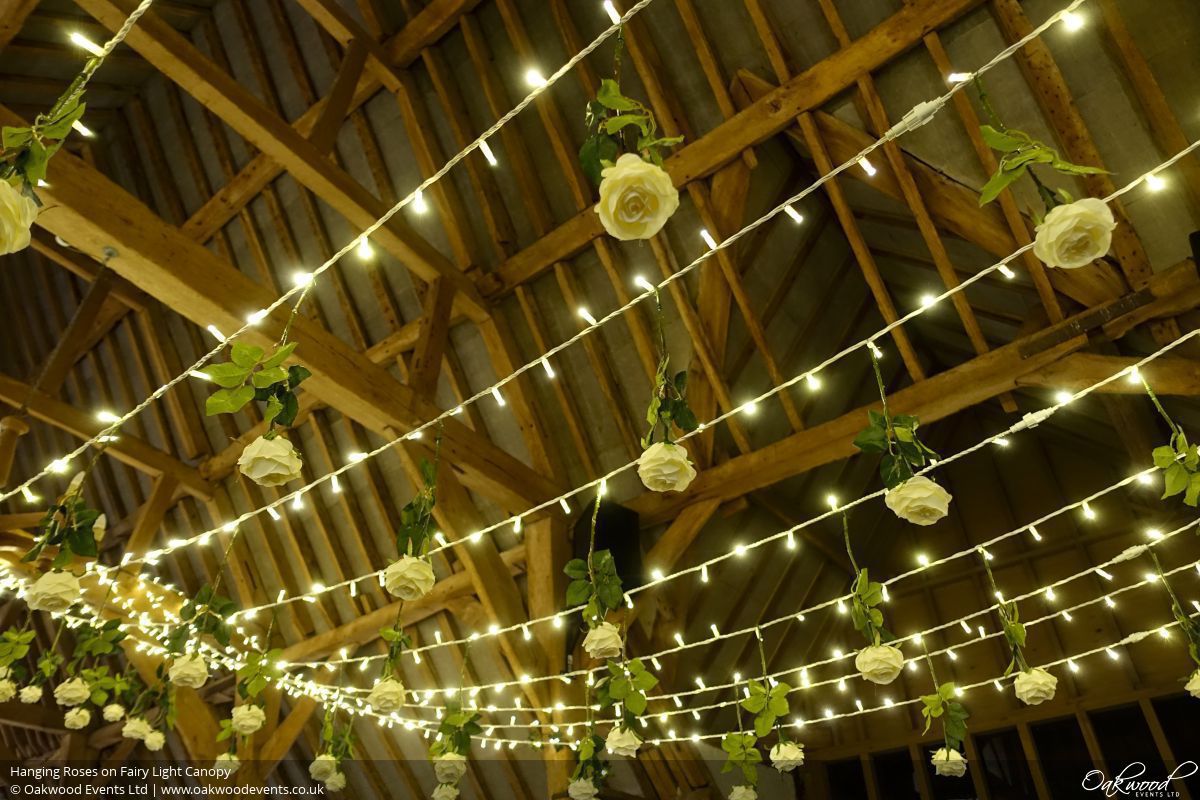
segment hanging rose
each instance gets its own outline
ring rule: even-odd
[[[338,771],[338,762],[332,755],[325,753],[317,756],[310,764],[308,770],[311,778],[316,781],[324,783]]]
[[[125,716],[125,709],[121,704],[111,703],[103,707],[102,713],[103,717],[106,722],[118,722]]]
[[[21,703],[28,704],[38,703],[41,699],[43,695],[43,688],[39,685],[29,685],[24,687],[20,690],[19,699]]]
[[[962,777],[967,771],[967,762],[964,756],[956,750],[943,747],[937,750],[931,758],[931,762],[935,769],[935,773],[939,776]]]
[[[165,734],[157,730],[152,730],[143,738],[143,743],[148,750],[155,752],[162,750],[165,744]]]
[[[729,800],[757,800],[758,796],[754,787],[746,785],[735,785],[731,791],[729,796]]]
[[[432,800],[456,800],[459,795],[459,790],[456,785],[447,783],[437,785],[432,794]]]
[[[75,576],[68,572],[57,571],[43,574],[27,591],[26,601],[30,610],[60,613],[70,608],[81,596],[80,584]]]
[[[178,686],[197,689],[203,686],[208,678],[208,666],[203,656],[198,653],[193,653],[176,658],[169,669],[168,674],[170,681]]]
[[[218,755],[215,760],[213,767],[225,777],[228,777],[237,772],[241,765],[239,758],[233,753],[227,752]]]
[[[17,691],[16,684],[11,680],[6,678],[4,679],[0,679],[0,702],[6,702],[10,700],[16,695]]]
[[[38,206],[32,199],[6,180],[0,180],[0,255],[14,253],[27,248],[31,240],[31,228],[38,212]]]
[[[446,752],[436,757],[433,762],[436,779],[443,784],[456,784],[467,771],[466,757],[456,752]]]
[[[231,727],[238,735],[247,736],[259,730],[265,724],[265,714],[262,708],[254,704],[245,704],[234,707],[231,716]]]
[[[632,730],[617,725],[613,727],[606,739],[606,748],[610,754],[619,756],[634,757],[642,743],[642,739]]]
[[[237,462],[240,472],[261,486],[280,486],[300,477],[303,466],[303,462],[298,452],[286,437],[276,434],[270,438],[264,435],[250,443],[242,452]]]
[[[64,715],[64,726],[70,730],[79,730],[87,727],[91,720],[91,712],[85,708],[80,707],[78,708],[73,708]]]
[[[390,713],[403,707],[405,700],[405,687],[400,681],[389,677],[378,682],[367,696],[366,701],[373,711],[383,714]]]
[[[615,238],[624,241],[650,239],[660,231],[679,205],[678,191],[674,186],[670,177],[661,167],[643,160],[638,154],[626,153],[618,158],[615,164],[601,170],[600,199],[595,209],[606,232]]]
[[[1111,246],[1112,232],[1117,227],[1112,212],[1104,201],[1094,198],[1085,198],[1074,202],[1054,207],[1037,227],[1034,248],[1035,255],[1048,266],[1069,269],[1075,269],[1088,265],[1107,254]]]
[[[92,524],[92,532],[94,540],[98,545],[103,539],[107,530],[107,519],[105,514],[101,513]]]
[[[77,706],[87,701],[91,695],[91,691],[86,682],[80,678],[74,678],[58,685],[53,692],[58,705],[71,706]]]
[[[953,496],[934,481],[923,476],[914,476],[886,492],[885,503],[898,517],[914,524],[925,526],[932,525],[946,516]]]
[[[864,648],[856,655],[855,666],[864,679],[876,684],[883,685],[889,684],[899,675],[904,663],[903,653],[896,647],[889,645],[873,645]]]
[[[346,786],[347,781],[344,772],[337,771],[327,779],[324,783],[326,790],[334,792],[343,790]]]
[[[667,442],[659,442],[649,446],[640,456],[638,462],[638,473],[644,485],[650,490],[660,492],[674,491],[681,492],[685,490],[697,474],[689,459],[686,449],[679,445]]]
[[[582,778],[571,781],[568,786],[568,795],[571,800],[594,800],[599,794],[599,790],[590,779]]]
[[[1046,670],[1038,668],[1020,672],[1014,682],[1015,693],[1018,699],[1027,705],[1037,705],[1054,697],[1057,684],[1057,678]]]
[[[129,739],[144,740],[149,734],[153,732],[153,728],[148,721],[141,717],[132,717],[127,720],[122,728],[122,736]]]
[[[1196,669],[1191,675],[1185,686],[1185,690],[1193,697],[1200,698],[1200,669]]]
[[[804,764],[805,756],[803,745],[789,741],[777,743],[770,751],[770,758],[774,767],[781,772],[789,772],[793,769]]]
[[[610,622],[602,622],[590,629],[584,640],[583,647],[588,655],[595,659],[602,660],[616,657],[622,652],[623,642],[619,629]]]
[[[386,569],[384,575],[385,588],[390,594],[406,601],[418,600],[431,590],[437,580],[432,567],[425,559],[407,555],[403,555]]]

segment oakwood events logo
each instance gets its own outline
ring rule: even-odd
[[[1200,767],[1194,761],[1185,761],[1177,766],[1166,778],[1159,780],[1143,778],[1148,768],[1141,762],[1133,762],[1125,767],[1110,780],[1101,770],[1092,770],[1085,775],[1081,785],[1083,789],[1089,791],[1100,791],[1108,798],[1119,796],[1139,798],[1176,798],[1181,796],[1180,792],[1173,787],[1172,782],[1190,777],[1200,771]]]

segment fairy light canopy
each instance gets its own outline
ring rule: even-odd
[[[0,351],[0,621],[0,724],[15,761],[38,764],[81,740],[99,764],[165,756],[228,774],[228,782],[313,786],[370,797],[495,797],[858,796],[909,781],[926,798],[954,779],[979,789],[985,756],[1022,761],[1026,794],[1051,797],[1055,779],[1037,764],[1056,752],[1038,727],[1080,711],[1090,752],[1111,747],[1108,708],[1135,701],[1164,768],[1194,752],[1172,704],[1200,691],[1188,642],[1200,643],[1200,550],[1196,545],[1196,267],[1189,236],[1200,221],[1197,12],[1188,2],[937,0],[928,3],[587,1],[165,0],[0,0],[0,234],[5,346]],[[594,542],[602,502],[635,519],[641,574]]]

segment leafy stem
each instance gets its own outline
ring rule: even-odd
[[[932,694],[921,696],[922,706],[921,712],[926,721],[924,732],[928,732],[934,719],[942,719],[944,743],[948,750],[961,750],[967,731],[966,720],[970,715],[963,705],[957,701],[957,691],[954,682],[939,684],[933,661],[926,648],[925,656],[935,690]]]
[[[893,416],[890,411],[876,348],[872,345],[869,349],[874,373],[882,404],[882,411],[868,410],[869,426],[857,435],[853,443],[863,453],[881,453],[880,473],[886,488],[891,489],[906,481],[937,458],[937,453],[921,442],[917,435],[917,430],[920,424],[919,418],[914,415],[898,414]]]
[[[1185,610],[1163,570],[1156,552],[1152,549],[1148,549],[1148,553],[1153,561],[1158,579],[1162,584],[1170,599],[1172,613],[1188,641],[1189,654],[1195,663],[1200,667],[1200,623]]]
[[[1026,628],[1019,620],[1019,609],[1016,601],[1005,602],[996,582],[990,566],[988,553],[981,548],[977,548],[994,596],[997,600],[997,610],[1001,619],[1003,631],[1011,652],[1011,660],[1004,673],[1005,678],[1015,669],[1026,673],[1030,668],[1022,653],[1026,642]]]

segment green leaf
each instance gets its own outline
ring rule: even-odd
[[[854,446],[863,452],[870,452],[880,453],[887,452],[888,448],[888,442],[886,430],[880,428],[872,425],[866,428],[857,435],[853,442]]]
[[[625,705],[628,710],[634,714],[640,716],[646,711],[648,701],[645,695],[639,692],[632,692],[627,697],[625,701]]]
[[[1176,458],[1176,452],[1172,447],[1168,446],[1155,447],[1152,453],[1153,463],[1158,468],[1165,469],[1175,462]]]
[[[1185,504],[1195,508],[1200,500],[1200,473],[1191,474],[1184,500]]]
[[[275,420],[277,424],[286,427],[290,426],[294,422],[299,410],[298,401],[294,393],[289,391],[282,393],[281,398],[282,409],[279,412]]]
[[[207,365],[200,370],[219,386],[225,388],[232,388],[241,386],[249,375],[251,367],[243,368],[231,362]]]
[[[1024,167],[1014,170],[1008,170],[1000,169],[988,180],[981,190],[979,203],[980,207],[991,202],[1006,188],[1024,173]]]
[[[606,163],[613,163],[619,154],[619,145],[615,139],[603,133],[595,133],[588,137],[580,148],[579,155],[580,164],[584,173],[593,184],[599,185],[602,178],[601,173]]]
[[[280,366],[294,351],[298,345],[298,342],[290,342],[279,348],[261,364],[261,369],[269,369]]]
[[[980,132],[985,143],[992,149],[1006,153],[1017,149],[1025,144],[1028,140],[1027,135],[1023,139],[1014,134],[1000,131],[989,125],[980,125]]]
[[[640,104],[622,94],[618,82],[612,79],[603,79],[595,99],[606,108],[618,111],[631,111],[641,108]]]
[[[576,580],[583,580],[588,578],[587,562],[583,559],[573,559],[568,562],[564,568],[564,573],[569,577]]]
[[[267,404],[263,414],[263,419],[264,423],[269,423],[276,418],[279,413],[283,410],[283,404],[273,395],[267,399]]]
[[[32,140],[32,130],[27,127],[15,127],[5,126],[0,133],[0,139],[5,150],[18,150]]]
[[[1176,462],[1171,464],[1165,471],[1164,476],[1164,491],[1162,497],[1164,499],[1173,496],[1182,492],[1188,488],[1189,480],[1189,474],[1186,468],[1181,464]]]
[[[648,136],[653,123],[647,114],[631,113],[614,115],[604,121],[603,128],[610,135],[614,135],[627,126],[636,126],[643,136]]]
[[[206,415],[211,416],[223,413],[234,413],[238,411],[254,397],[254,387],[242,386],[235,389],[221,389],[206,398]]]
[[[569,584],[567,589],[565,601],[568,607],[572,607],[584,604],[592,597],[592,585],[585,580],[577,580]]]
[[[81,119],[86,109],[86,104],[76,100],[69,105],[62,109],[58,117],[49,123],[40,127],[39,132],[41,136],[47,139],[57,140],[66,139],[74,123]]]
[[[293,365],[287,369],[289,388],[293,390],[309,377],[311,377],[311,371],[300,365]]]
[[[264,351],[261,347],[240,342],[235,342],[232,346],[230,355],[232,363],[248,371],[254,367],[262,358]]]
[[[262,369],[254,373],[252,377],[252,383],[255,388],[266,388],[278,383],[280,383],[288,379],[288,370],[282,367],[273,367],[268,369]]]

